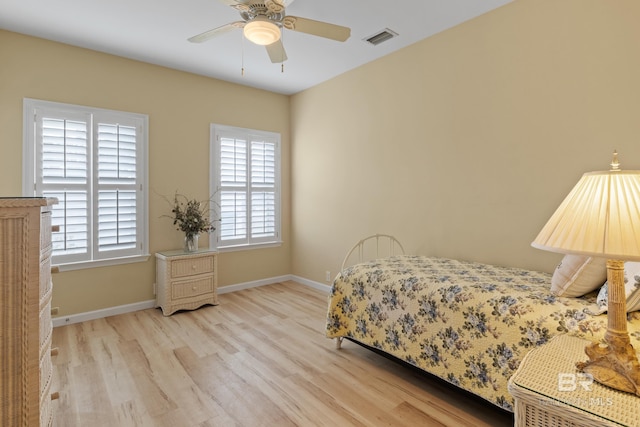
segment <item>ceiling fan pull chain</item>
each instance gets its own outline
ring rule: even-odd
[[[241,32],[241,76],[244,77],[244,36]]]

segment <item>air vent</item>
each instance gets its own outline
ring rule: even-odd
[[[399,35],[395,32],[387,28],[383,29],[385,30],[380,31],[373,35],[364,39],[363,40],[375,46],[387,41]]]

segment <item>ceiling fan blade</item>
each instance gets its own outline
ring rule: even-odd
[[[282,22],[285,28],[295,31],[344,42],[350,37],[351,32],[350,28],[324,22],[293,16],[286,16]]]
[[[271,12],[276,13],[282,13],[286,7],[288,7],[295,0],[264,0],[265,5]],[[235,1],[233,0],[220,0],[226,2]],[[251,0],[248,1],[251,3]],[[241,2],[243,1],[238,1]]]
[[[285,6],[283,0],[265,0],[264,3],[268,10],[272,13],[279,14],[279,13],[283,13],[285,9]]]
[[[228,6],[234,7],[237,5],[247,5],[251,3],[251,0],[218,0],[222,3]]]
[[[201,43],[206,41],[212,38],[220,35],[234,30],[238,28],[243,28],[246,22],[240,21],[236,21],[207,31],[203,33],[199,34],[188,39],[189,42],[196,43]]]
[[[272,63],[281,63],[287,60],[287,56],[281,39],[271,44],[265,46]]]
[[[219,0],[220,2],[237,10],[241,12],[244,11],[248,11],[251,4],[253,0]]]

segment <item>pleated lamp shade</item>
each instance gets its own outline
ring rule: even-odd
[[[613,259],[640,261],[640,171],[624,171],[619,168],[615,153],[611,171],[604,171],[585,173],[543,228],[533,242],[532,247],[555,252],[578,254]]]

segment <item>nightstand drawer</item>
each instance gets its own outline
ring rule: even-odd
[[[189,298],[205,294],[211,294],[214,290],[214,280],[213,276],[207,276],[197,280],[181,281],[183,282],[177,281],[172,284],[171,289],[172,299],[176,300],[183,298]]]
[[[194,257],[186,259],[174,260],[171,263],[171,277],[173,278],[188,277],[200,274],[213,273],[214,269],[214,258],[211,256],[202,256],[200,257]]]

